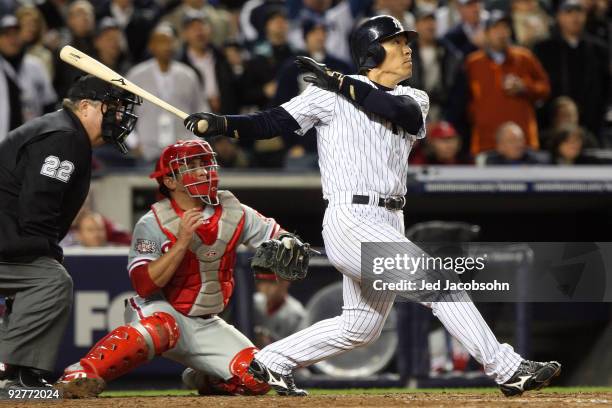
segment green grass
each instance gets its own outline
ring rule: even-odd
[[[425,389],[391,388],[346,389],[309,389],[310,395],[357,395],[362,394],[374,395],[400,393],[480,393],[484,394],[500,392],[494,387],[486,388],[447,388]],[[103,393],[101,397],[144,397],[167,396],[191,396],[195,395],[195,391],[179,390],[139,390],[135,391],[108,391]],[[603,392],[612,393],[612,387],[548,387],[539,392],[550,393],[565,393],[588,392]],[[274,393],[269,394],[274,396]]]

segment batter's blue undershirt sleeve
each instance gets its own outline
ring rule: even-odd
[[[373,87],[366,83],[347,76],[345,76],[340,89],[340,94],[351,100],[366,111],[380,116],[401,127],[409,133],[415,135],[417,134],[423,125],[423,119],[420,106],[415,99],[407,95],[393,95],[382,90]]]
[[[296,121],[283,107],[276,107],[271,109],[253,114],[239,115],[226,115],[227,127],[226,135],[235,138],[242,140],[254,140],[267,139],[283,135],[287,136],[292,134],[301,127]]]

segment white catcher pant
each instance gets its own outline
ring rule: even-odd
[[[386,291],[362,290],[360,284],[361,271],[360,243],[365,242],[410,242],[404,235],[403,211],[391,212],[381,207],[334,203],[333,199],[325,214],[323,225],[323,236],[327,255],[332,265],[343,274],[343,308],[340,316],[321,321],[284,339],[271,344],[257,353],[257,359],[274,371],[287,375],[296,368],[306,366],[374,341],[378,338],[395,299],[395,294]],[[500,344],[473,303],[468,302],[438,302],[427,304],[452,336],[456,338],[484,368],[486,374],[500,384],[506,382],[517,369],[522,359],[509,344]],[[416,257],[423,251],[413,244]]]

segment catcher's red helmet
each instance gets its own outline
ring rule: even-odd
[[[217,195],[218,175],[218,165],[216,159],[216,154],[208,143],[202,140],[192,140],[184,141],[180,140],[174,144],[169,146],[164,149],[156,165],[155,171],[148,176],[157,180],[160,186],[164,186],[163,181],[163,176],[171,176],[177,181],[182,183],[191,197],[200,198],[205,204],[216,205],[219,203]]]

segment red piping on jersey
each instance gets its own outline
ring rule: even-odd
[[[128,273],[131,274],[134,268],[141,265],[146,264],[154,260],[150,259],[139,259],[141,260],[137,260],[130,265],[128,267]]]

